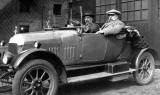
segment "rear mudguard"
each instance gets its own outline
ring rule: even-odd
[[[158,54],[154,49],[150,48],[145,48],[137,51],[136,52],[133,56],[132,60],[132,64],[131,67],[134,68],[135,68],[135,67],[138,62],[139,57],[145,52],[150,52],[153,56],[156,61],[158,58]]]

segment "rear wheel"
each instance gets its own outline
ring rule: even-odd
[[[154,72],[155,68],[155,63],[154,58],[150,52],[145,52],[141,55],[140,55],[136,61],[136,65],[135,63],[136,67],[136,71],[134,73],[134,78],[137,84],[138,83],[140,85],[144,85],[150,83],[153,79]]]
[[[54,67],[47,61],[40,59],[35,59],[37,60],[32,60],[27,63],[21,69],[17,71],[14,78],[12,92],[13,90],[13,95],[55,95],[57,91],[58,85],[58,80],[56,71]]]

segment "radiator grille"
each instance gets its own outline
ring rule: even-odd
[[[13,54],[17,54],[18,52],[18,48],[17,44],[13,43],[9,43],[8,47],[8,51],[12,53]]]

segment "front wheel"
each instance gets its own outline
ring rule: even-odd
[[[47,61],[40,59],[35,59],[37,60],[32,60],[26,63],[26,65],[22,66],[22,68],[17,71],[14,78],[12,92],[13,90],[13,95],[55,95],[57,91],[58,85],[58,80],[56,71],[54,67]]]
[[[134,78],[137,84],[138,83],[140,85],[144,85],[150,83],[153,79],[154,72],[155,68],[155,63],[154,58],[150,52],[144,52],[143,54],[138,57],[138,59],[136,59],[136,64],[135,62],[136,70],[134,73]]]

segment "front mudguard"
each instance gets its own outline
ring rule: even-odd
[[[15,56],[12,60],[10,64],[14,69],[18,68],[21,64],[22,65],[23,62],[26,57],[35,52],[40,52],[38,51],[46,52],[46,50],[44,49],[40,49],[32,48],[34,49],[30,49],[22,52],[20,54],[16,55]]]
[[[10,64],[13,68],[15,72],[21,68],[21,67],[25,66],[26,62],[34,59],[41,59],[49,61],[52,65],[53,66],[54,66],[57,72],[60,79],[63,83],[66,83],[67,79],[66,81],[66,70],[63,63],[59,57],[55,54],[46,50],[47,49],[40,49],[42,48],[36,49],[38,48],[35,48],[27,50],[16,56],[15,56]]]

